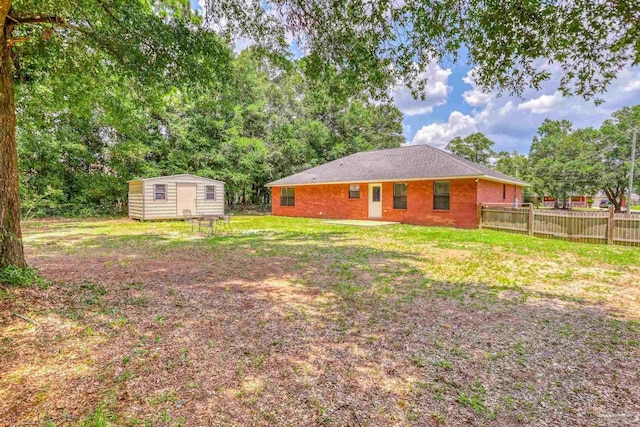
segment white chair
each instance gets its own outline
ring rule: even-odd
[[[192,228],[192,232],[194,231],[194,227],[195,219],[192,214],[191,211],[191,210],[186,209],[188,210],[183,210],[183,217],[185,222],[189,222],[191,224]]]

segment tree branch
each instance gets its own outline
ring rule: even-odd
[[[10,46],[16,43],[23,42],[30,40],[30,38],[28,37],[19,37],[15,38],[11,38],[7,39],[7,44]]]
[[[16,25],[26,24],[49,23],[61,25],[65,25],[65,20],[61,17],[53,15],[32,15],[28,16],[14,16],[9,18],[14,21]]]

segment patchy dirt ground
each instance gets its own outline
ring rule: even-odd
[[[185,224],[141,224],[124,221],[88,222],[43,222],[28,226],[26,242],[30,263],[52,282],[47,289],[2,287],[0,300],[0,425],[189,425],[316,426],[535,425],[640,426],[640,266],[634,264],[640,249],[613,249],[616,253],[600,253],[604,247],[567,244],[555,241],[542,248],[531,247],[514,254],[510,234],[486,232],[457,236],[462,231],[421,231],[419,227],[393,226],[393,230],[365,230],[325,225],[321,221],[263,218],[238,219],[233,229],[214,238],[196,237]]]

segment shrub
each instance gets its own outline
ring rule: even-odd
[[[36,285],[42,288],[46,288],[46,281],[42,277],[38,269],[29,267],[23,268],[13,266],[9,266],[0,270],[0,283],[18,287],[24,287],[34,285]]]

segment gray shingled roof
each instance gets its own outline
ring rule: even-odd
[[[369,151],[356,153],[269,183],[268,186],[296,185],[325,183],[366,182],[426,178],[424,179],[463,177],[483,177],[490,179],[525,185],[525,182],[495,171],[479,164],[466,160],[447,152],[428,145],[411,145],[398,148]]]

